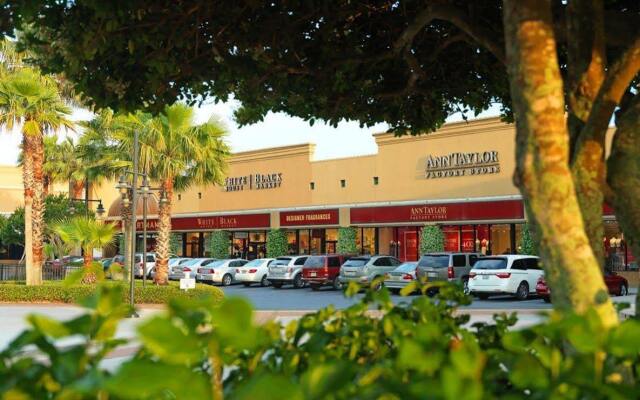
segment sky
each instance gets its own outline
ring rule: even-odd
[[[307,122],[299,118],[289,116],[283,113],[269,113],[262,122],[239,128],[233,119],[233,110],[239,106],[236,101],[232,100],[228,102],[215,104],[212,102],[199,107],[196,114],[196,122],[200,123],[206,121],[213,115],[224,123],[229,131],[228,142],[234,152],[306,143],[316,143],[315,160],[329,159],[370,154],[375,154],[378,150],[372,134],[383,132],[389,127],[385,124],[378,124],[372,127],[360,128],[358,122],[342,122],[335,128],[317,120],[313,127]],[[16,165],[20,138],[20,132],[16,129],[12,132],[0,131],[0,165]],[[90,119],[92,114],[86,110],[76,109],[72,117],[75,121]],[[480,118],[499,115],[499,109],[496,105],[477,117]],[[450,116],[448,122],[458,121],[462,119],[461,114]],[[68,134],[63,132],[60,136]]]

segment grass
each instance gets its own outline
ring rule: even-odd
[[[0,283],[0,302],[21,303],[74,303],[94,292],[96,285],[86,284],[65,285],[63,281],[45,281],[43,285],[37,286],[27,286],[23,281],[5,281]],[[207,285],[197,284],[195,289],[185,291],[179,290],[179,282],[170,282],[168,286],[156,286],[150,281],[144,288],[141,281],[136,281],[134,292],[134,297],[136,304],[164,304],[175,298],[200,298],[206,296],[212,296],[220,301],[224,298],[224,294],[219,288]],[[125,285],[123,292],[123,301],[129,301],[129,282],[115,281],[104,281],[105,285]]]

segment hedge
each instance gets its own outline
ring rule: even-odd
[[[267,237],[267,257],[272,258],[283,256],[288,254],[288,242],[286,234],[283,230],[275,229],[268,232]]]
[[[1,282],[0,287],[0,302],[23,303],[35,303],[39,302],[54,303],[76,303],[96,291],[96,286],[87,284],[76,284],[67,286],[62,282],[46,282],[42,285],[36,286],[28,286],[23,282]],[[180,290],[178,282],[172,282],[167,286],[158,286],[148,283],[144,288],[141,282],[136,282],[134,297],[136,304],[164,304],[175,298],[181,298],[196,299],[211,296],[218,301],[222,301],[224,294],[219,288],[207,285],[197,284],[195,289],[186,291]],[[123,301],[129,302],[129,284],[122,282],[104,282],[108,286],[123,286]]]

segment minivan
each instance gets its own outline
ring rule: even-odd
[[[462,284],[464,292],[469,293],[468,285],[469,275],[473,265],[482,255],[478,253],[448,252],[436,252],[432,253],[427,253],[422,256],[418,262],[416,272],[418,279],[429,281],[444,281],[457,282]]]
[[[348,256],[331,254],[333,255],[322,255],[310,256],[305,262],[302,269],[302,278],[314,291],[318,290],[325,285],[329,285],[338,290],[342,289],[342,284],[339,279],[340,269],[341,265],[351,257]]]

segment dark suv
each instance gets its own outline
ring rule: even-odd
[[[330,255],[324,255],[310,256],[304,263],[302,271],[302,277],[305,282],[308,283],[312,290],[319,290],[321,286],[330,285],[337,290],[342,288],[342,284],[339,279],[340,269],[341,265],[349,259],[349,256],[332,254]]]

